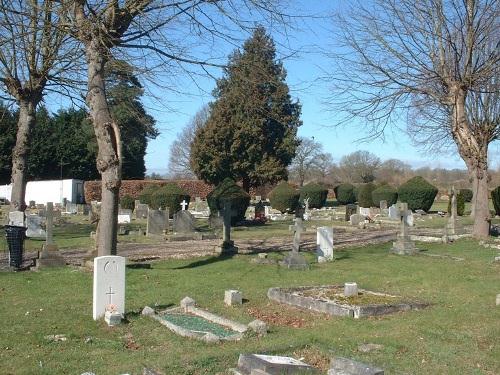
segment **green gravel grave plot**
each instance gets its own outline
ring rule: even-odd
[[[163,319],[171,323],[188,330],[196,332],[212,333],[220,337],[228,337],[238,333],[228,328],[221,325],[207,320],[201,317],[188,314],[171,313],[167,313],[162,316]]]

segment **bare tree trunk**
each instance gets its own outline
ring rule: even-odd
[[[112,119],[106,98],[104,70],[106,59],[100,50],[98,41],[91,41],[86,46],[86,51],[88,66],[88,92],[86,98],[93,124],[98,144],[97,168],[101,175],[102,185],[101,208],[96,241],[98,256],[109,255],[116,255],[118,202],[121,180],[121,143],[119,129]]]
[[[467,166],[469,174],[472,179],[473,193],[472,209],[474,216],[473,236],[477,238],[487,238],[489,235],[489,222],[490,216],[488,204],[488,141],[473,133],[469,129],[465,112],[465,93],[457,90],[453,112],[453,136],[458,147],[458,151],[465,162]]]
[[[30,144],[30,134],[36,122],[36,105],[35,101],[21,100],[19,102],[19,116],[17,126],[17,135],[16,144],[13,150],[12,159],[12,179],[11,210],[25,211],[26,208],[25,197],[27,179],[26,175],[27,171],[27,160]]]

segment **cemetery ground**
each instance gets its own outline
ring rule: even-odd
[[[494,305],[500,282],[500,264],[492,262],[499,249],[482,247],[473,239],[462,239],[450,244],[416,243],[423,253],[413,256],[400,256],[388,253],[398,229],[391,227],[360,229],[342,221],[309,221],[301,248],[312,267],[306,271],[287,270],[275,264],[254,264],[255,251],[268,251],[270,259],[282,259],[291,248],[292,236],[288,229],[289,221],[268,222],[264,226],[234,227],[232,237],[245,254],[221,257],[206,254],[202,249],[212,249],[217,240],[166,242],[162,238],[136,235],[119,236],[119,255],[128,256],[138,251],[138,261],[126,269],[126,324],[108,328],[105,322],[92,320],[92,272],[68,260],[81,258],[93,243],[88,234],[96,227],[81,216],[71,215],[55,223],[54,239],[70,266],[33,272],[0,272],[0,363],[4,374],[81,374],[87,371],[97,374],[141,374],[144,368],[152,368],[167,374],[226,374],[228,368],[235,367],[240,353],[256,353],[294,356],[326,372],[332,356],[347,357],[385,369],[387,374],[500,374],[500,345],[500,307]],[[363,289],[397,295],[415,301],[431,303],[428,308],[375,317],[355,319],[305,311],[270,301],[266,295],[270,287],[341,285],[353,280]],[[185,296],[194,297],[199,307],[245,324],[257,318],[269,324],[269,334],[263,337],[249,336],[240,341],[210,344],[177,336],[156,321],[140,314],[146,305],[159,309],[174,306]],[[315,226],[334,225],[335,262],[317,263],[315,255]],[[432,217],[415,220],[416,229],[423,231],[442,230],[448,218]],[[244,303],[238,307],[224,306],[224,290],[235,289],[242,291]],[[28,255],[40,249],[42,241],[28,240],[26,244]],[[147,268],[141,266],[155,257],[141,257],[141,252],[162,255]],[[140,219],[126,225],[132,230],[144,227],[145,221]],[[380,344],[379,348],[367,352],[360,348],[361,344]],[[183,259],[163,254],[166,250],[178,249]],[[197,225],[199,231],[210,231],[205,220],[198,220]],[[439,201],[433,211],[445,211],[446,205]],[[0,250],[6,249],[3,231],[0,240]],[[469,217],[463,217],[462,224],[469,224]],[[341,217],[343,207],[336,207]]]

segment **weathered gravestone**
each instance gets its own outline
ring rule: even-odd
[[[190,212],[186,210],[181,210],[174,214],[173,219],[173,233],[192,233],[195,231],[194,218]]]
[[[26,237],[31,238],[45,238],[46,234],[46,233],[42,226],[43,222],[43,218],[41,216],[37,215],[27,215],[26,218],[26,227],[27,225]]]
[[[135,210],[135,215],[136,219],[139,219],[146,218],[148,214],[148,210],[149,208],[147,204],[137,203],[139,201],[136,201]]]
[[[146,231],[147,235],[162,235],[168,232],[169,220],[169,209],[163,210],[157,210],[149,209],[147,216],[147,227]]]
[[[400,218],[398,215],[398,209],[396,204],[394,204],[390,206],[388,210],[388,215],[389,219],[395,220],[399,220]]]
[[[451,198],[451,212],[446,225],[444,229],[444,236],[455,236],[460,235],[464,233],[463,227],[459,224],[458,220],[457,203],[456,193],[454,187],[452,187],[450,192]]]
[[[324,262],[333,260],[333,227],[317,227],[317,250],[318,262]]]
[[[358,226],[358,225],[366,220],[365,216],[360,214],[355,214],[351,215],[349,220],[350,224],[354,226]]]
[[[65,212],[72,214],[76,214],[78,213],[78,209],[77,204],[68,202],[67,204],[66,202]]]
[[[8,225],[17,226],[24,226],[24,212],[20,211],[10,211],[9,214]]]
[[[418,250],[415,246],[414,242],[410,240],[408,228],[408,224],[407,217],[412,213],[408,209],[407,203],[396,203],[397,210],[400,221],[400,233],[398,233],[396,241],[392,243],[393,245],[390,252],[401,255],[412,255],[418,252]]]
[[[299,360],[290,357],[253,354],[240,354],[238,364],[237,373],[247,375],[276,375],[287,374],[291,375],[296,374],[318,374],[317,370],[313,367]]]
[[[279,265],[286,267],[290,269],[295,269],[304,270],[309,268],[309,265],[303,255],[299,253],[300,247],[301,238],[301,234],[305,231],[302,218],[296,217],[294,220],[296,224],[289,226],[289,230],[294,232],[294,237],[292,246],[292,250]]]
[[[346,207],[345,222],[350,221],[350,217],[355,214],[356,214],[357,210],[357,205],[355,204],[347,204]]]
[[[120,214],[122,213],[118,214],[118,224],[127,224],[131,222],[131,215],[129,214]]]
[[[328,372],[328,375],[384,375],[384,370],[379,368],[346,358],[340,357],[336,357],[331,360],[330,369]]]
[[[93,319],[97,320],[103,317],[107,311],[113,311],[123,315],[125,310],[125,258],[120,256],[102,256],[94,258],[93,300]]]
[[[379,202],[379,206],[381,210],[384,210],[388,208],[387,206],[387,202],[386,200],[382,200]]]
[[[369,217],[370,215],[370,208],[360,207],[359,208],[359,214],[365,217]]]
[[[120,208],[118,214],[119,215],[129,215],[127,216],[132,217],[132,215],[133,211],[130,209],[124,209]]]
[[[46,240],[41,252],[39,253],[39,257],[36,261],[36,268],[56,266],[62,266],[66,264],[63,258],[59,253],[58,248],[53,239],[53,229],[54,211],[52,202],[48,202],[46,212],[46,226],[45,230],[46,234]]]
[[[228,199],[223,202],[223,208],[218,215],[221,216],[223,220],[223,236],[222,241],[220,245],[216,247],[216,252],[222,254],[233,254],[238,252],[238,248],[234,246],[234,241],[232,241],[230,237],[231,229],[231,222],[232,216],[237,214],[237,211],[232,209],[231,205],[231,201]]]

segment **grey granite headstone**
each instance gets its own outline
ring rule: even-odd
[[[26,237],[33,238],[44,238],[46,237],[46,233],[42,226],[43,222],[43,218],[37,215],[27,215],[26,218],[26,227],[27,225]]]
[[[173,219],[173,233],[193,233],[195,230],[194,222],[194,218],[192,214],[186,210],[181,210],[174,214]]]
[[[398,215],[398,210],[396,204],[394,204],[390,206],[388,210],[388,217],[393,220],[399,220],[400,218]]]
[[[168,232],[169,218],[169,209],[163,210],[155,210],[149,209],[147,216],[147,235],[160,235],[164,234]]]
[[[365,216],[365,217],[369,217],[370,215],[370,208],[360,207],[359,208],[359,214]]]
[[[351,215],[349,220],[351,225],[356,226],[360,225],[358,224],[365,221],[365,216],[360,214],[354,214],[352,215]]]
[[[135,215],[136,219],[140,219],[145,218],[148,216],[148,206],[147,204],[138,203],[135,207]]]

